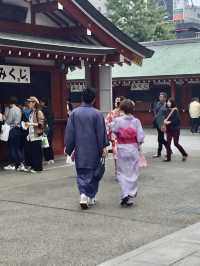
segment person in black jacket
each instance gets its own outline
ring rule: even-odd
[[[161,154],[163,146],[164,145],[166,150],[168,149],[168,145],[166,140],[165,139],[164,133],[161,129],[161,127],[166,116],[167,110],[166,102],[167,100],[167,95],[165,92],[161,92],[159,96],[159,101],[156,103],[155,104],[153,109],[154,115],[154,126],[157,130],[158,138],[158,149],[156,154],[152,156],[154,157],[152,158],[157,158],[161,157]]]
[[[180,126],[181,124],[179,112],[175,101],[173,98],[169,98],[167,104],[168,111],[167,112],[165,121],[164,119],[165,126],[166,124],[167,141],[168,145],[167,152],[167,157],[164,161],[168,162],[171,161],[171,143],[172,139],[174,140],[174,144],[177,149],[179,150],[182,155],[182,160],[184,161],[187,159],[188,155],[181,145],[179,144],[180,130]]]

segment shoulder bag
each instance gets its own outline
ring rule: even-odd
[[[160,129],[162,132],[166,132],[167,128],[166,123],[165,125],[164,121],[168,121],[174,112],[176,109],[177,111],[177,108],[173,108],[170,112],[166,119],[164,119],[163,124],[162,124]]]

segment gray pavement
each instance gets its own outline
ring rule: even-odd
[[[133,251],[121,256],[101,264],[100,266],[162,266],[200,266],[200,223],[196,224],[188,227],[170,235],[146,245],[143,246]]]
[[[106,174],[100,188],[97,206],[87,211],[81,211],[78,203],[79,199],[73,167],[67,167],[61,157],[53,167],[45,167],[49,169],[40,174],[31,174],[0,171],[0,265],[73,265],[77,266],[81,265],[88,266],[97,265],[106,261],[134,250],[142,246],[200,221],[200,198],[199,194],[200,188],[199,176],[200,166],[200,146],[199,135],[194,136],[184,131],[181,140],[188,151],[190,156],[187,162],[183,163],[179,154],[174,149],[173,162],[164,164],[160,159],[152,161],[151,156],[155,150],[156,138],[153,132],[148,130],[144,150],[149,164],[148,168],[142,170],[139,181],[140,189],[136,207],[129,209],[122,209],[119,205],[119,187],[113,176],[113,165],[112,160],[108,160]],[[199,260],[196,254],[194,260]],[[131,261],[129,265],[136,265]],[[149,261],[147,265],[154,264]]]

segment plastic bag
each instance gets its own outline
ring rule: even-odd
[[[1,129],[0,140],[6,142],[8,141],[9,137],[10,130],[10,126],[9,125],[5,123],[6,124],[3,124]]]
[[[42,148],[49,148],[49,142],[47,136],[44,135],[42,138]]]
[[[71,165],[75,164],[74,163],[74,162],[71,157],[72,156],[67,156],[66,159],[66,164]]]

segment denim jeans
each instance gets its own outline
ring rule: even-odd
[[[20,128],[16,128],[18,127],[11,129],[9,135],[8,143],[9,155],[9,162],[17,167],[23,162],[23,154],[21,142],[21,132]]]

